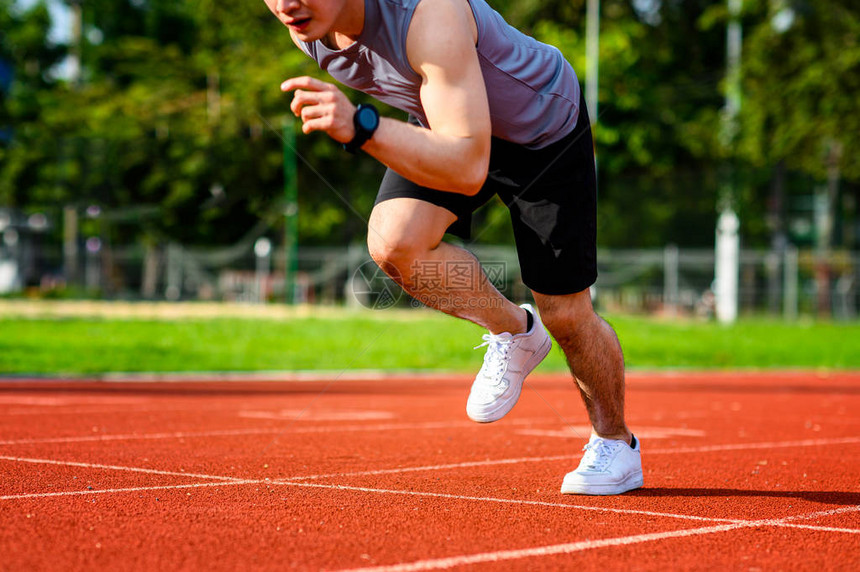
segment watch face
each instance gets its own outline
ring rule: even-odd
[[[357,118],[358,122],[362,129],[369,131],[375,130],[379,122],[379,117],[376,111],[373,108],[363,107],[358,110]]]

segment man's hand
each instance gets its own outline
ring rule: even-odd
[[[341,143],[346,143],[352,140],[355,134],[353,119],[356,108],[344,94],[334,85],[306,76],[285,80],[281,85],[281,91],[286,92],[293,91],[294,95],[290,107],[293,113],[302,120],[302,131],[306,134],[316,131],[322,131],[326,133],[333,139]]]

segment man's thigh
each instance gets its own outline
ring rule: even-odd
[[[455,193],[436,190],[420,186],[388,168],[383,178],[375,203],[375,208],[393,200],[402,199],[416,199],[453,213],[454,217],[445,231],[465,240],[470,239],[472,213],[493,196],[494,190],[487,185],[476,196],[469,196]]]
[[[456,215],[447,209],[422,200],[411,198],[393,198],[377,203],[373,208],[368,225],[368,245],[372,252],[383,252],[395,250],[421,250],[435,248],[441,241],[448,227],[457,219]]]

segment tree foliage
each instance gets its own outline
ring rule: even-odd
[[[835,145],[842,149],[837,160],[843,175],[852,181],[860,179],[860,66],[860,11],[856,2],[833,0],[766,2],[759,0],[749,4],[747,50],[750,56],[745,59],[744,74],[745,109],[741,154],[757,165],[772,165],[782,160],[813,176],[826,177],[827,157]]]
[[[118,241],[178,241],[188,244],[230,244],[261,220],[277,229],[283,214],[282,128],[289,115],[288,98],[277,89],[283,79],[300,74],[322,75],[312,62],[293,46],[286,31],[260,1],[231,3],[199,0],[83,0],[82,75],[77,84],[57,70],[72,47],[49,42],[50,16],[44,2],[23,10],[11,0],[0,1],[0,69],[14,70],[14,80],[0,86],[0,206],[47,210],[96,204],[109,211],[128,212],[134,223],[116,229]],[[733,149],[725,149],[719,139],[725,65],[725,7],[705,0],[602,0],[599,116],[594,119],[600,183],[600,242],[606,246],[711,245],[720,168],[731,159],[745,176],[739,198],[747,243],[765,243],[770,229],[764,224],[771,174],[778,163],[797,176],[801,192],[822,178],[837,159],[845,193],[857,193],[860,176],[860,113],[860,7],[841,0],[745,0],[744,92],[739,139]],[[301,243],[341,244],[362,239],[382,168],[367,156],[347,157],[323,135],[298,136]],[[493,0],[491,4],[519,28],[562,49],[583,81],[589,72],[585,60],[585,0]],[[501,205],[493,205],[477,217],[487,225],[481,241],[508,241],[509,229]],[[773,22],[789,7],[795,17],[785,30]],[[357,102],[365,97],[348,91]]]

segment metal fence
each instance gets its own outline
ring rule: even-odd
[[[131,300],[219,300],[250,303],[285,302],[315,304],[378,305],[384,297],[386,305],[418,305],[388,282],[373,264],[363,244],[339,248],[299,248],[296,262],[288,266],[282,253],[263,246],[258,235],[229,248],[213,249],[188,248],[178,244],[117,247],[94,242],[84,244],[74,272],[67,271],[68,257],[62,247],[22,238],[0,243],[0,295],[73,296]],[[742,250],[740,259],[739,282],[739,311],[742,315],[764,314],[792,319],[805,315],[830,315],[839,320],[855,319],[860,298],[860,252],[833,252],[826,256],[790,246],[782,251]],[[710,317],[714,310],[714,250],[686,249],[670,245],[660,250],[602,250],[598,253],[599,279],[592,292],[597,308],[610,311]],[[531,295],[520,279],[516,251],[508,246],[472,246],[473,251],[496,286],[510,298],[521,302]]]

